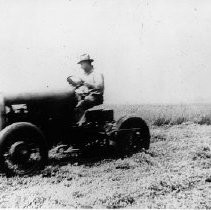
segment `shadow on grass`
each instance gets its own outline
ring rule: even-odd
[[[115,160],[121,158],[130,157],[134,154],[140,152],[144,152],[142,151],[148,152],[143,149],[135,151],[136,150],[125,153],[118,152],[111,149],[94,149],[96,150],[91,149],[90,150],[84,151],[76,155],[75,156],[70,153],[68,155],[68,153],[64,155],[62,154],[61,153],[49,158],[48,165],[60,165],[60,166],[68,164],[68,163],[73,164],[77,163],[79,165],[91,165],[96,163],[97,162],[105,160]]]
[[[122,159],[130,157],[135,154],[141,152],[143,152],[147,154],[151,153],[147,151],[143,149],[142,149],[138,151],[133,151],[125,153],[118,153],[115,151],[110,150],[112,149],[103,149],[95,150],[91,150],[84,151],[84,152],[74,156],[69,153],[68,153],[64,155],[60,153],[49,157],[48,163],[43,171],[40,171],[40,175],[41,173],[43,177],[50,177],[55,173],[58,171],[61,166],[68,166],[66,165],[70,164],[73,166],[80,166],[82,165],[87,167],[91,167],[99,163],[99,164],[103,161],[111,161],[119,159]]]

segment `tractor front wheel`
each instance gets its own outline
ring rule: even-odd
[[[8,175],[25,175],[32,174],[43,167],[48,157],[48,151],[45,139],[41,132],[39,128],[34,125],[30,123],[24,122],[18,122],[20,123],[15,123],[8,126],[0,132],[0,169]]]

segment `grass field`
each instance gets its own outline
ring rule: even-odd
[[[176,125],[180,124],[184,122],[191,122],[201,124],[205,124],[210,125],[211,123],[211,104],[191,104],[169,105],[149,105],[145,104],[147,105],[104,105],[105,108],[114,109],[115,113],[115,118],[117,119],[123,115],[135,115],[141,117],[148,122],[148,124],[152,125],[156,125],[160,126],[165,125]]]
[[[125,105],[106,105],[105,108],[113,108],[115,111],[115,119],[125,114],[134,114],[142,117],[149,123],[152,137],[150,149],[120,158],[105,157],[107,158],[91,157],[78,160],[77,159],[71,160],[61,154],[54,154],[53,149],[50,153],[50,161],[48,166],[37,175],[30,177],[19,177],[7,178],[2,175],[0,185],[0,207],[31,208],[138,208],[211,208],[211,128],[210,121],[211,105],[168,105],[164,106],[154,105],[135,105],[131,106]]]

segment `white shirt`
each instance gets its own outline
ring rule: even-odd
[[[102,73],[97,72],[93,69],[90,73],[86,73],[82,70],[78,71],[76,76],[80,78],[84,81],[85,84],[75,90],[79,94],[87,93],[91,90],[93,90],[98,93],[103,94],[104,90],[104,78]]]

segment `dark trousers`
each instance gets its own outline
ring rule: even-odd
[[[80,121],[86,110],[87,110],[95,106],[99,105],[103,103],[103,94],[98,93],[94,93],[92,92],[87,95],[80,95],[76,93],[76,97],[78,102],[76,106],[75,113],[75,121]]]
[[[98,93],[94,93],[92,92],[85,96],[82,96],[78,94],[76,94],[76,96],[78,101],[78,105],[77,103],[76,108],[79,108],[84,110],[84,111],[93,107],[99,105],[103,103],[103,94]]]

